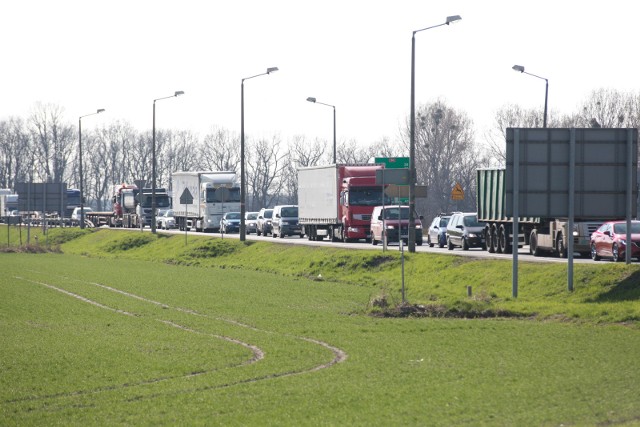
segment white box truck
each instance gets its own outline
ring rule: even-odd
[[[181,230],[191,230],[210,232],[219,230],[221,217],[227,212],[240,212],[240,188],[237,175],[232,171],[179,171],[172,174],[172,190],[173,198],[172,205],[177,227]]]

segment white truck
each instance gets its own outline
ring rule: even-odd
[[[221,217],[227,212],[240,212],[240,188],[237,175],[232,171],[179,171],[172,174],[172,188],[173,200],[172,204],[176,226],[181,230],[192,230],[210,232],[219,230]]]

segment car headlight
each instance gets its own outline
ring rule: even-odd
[[[397,228],[393,225],[387,225],[387,227],[386,225],[387,229],[393,229]]]
[[[422,226],[417,224],[415,226],[416,229],[422,229]]]
[[[473,238],[477,237],[478,236],[474,233],[470,233],[469,232],[468,237]]]

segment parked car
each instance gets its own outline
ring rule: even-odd
[[[447,232],[447,226],[451,217],[452,216],[442,213],[434,218],[428,230],[427,235],[427,242],[430,247],[433,247],[436,243],[441,248],[445,247],[447,243],[446,230]]]
[[[401,237],[404,243],[408,243],[409,213],[409,206],[378,206],[374,207],[371,218],[371,243],[375,245],[384,240],[386,235],[387,242],[399,242]],[[420,247],[423,243],[423,232],[422,222],[423,216],[415,216],[414,222],[416,230],[415,233],[415,243]]]
[[[258,212],[246,212],[245,215],[245,230],[246,234],[257,233],[257,222]]]
[[[256,223],[257,228],[256,233],[258,236],[263,235],[265,236],[272,232],[272,219],[273,209],[269,208],[263,208],[259,211]]]
[[[240,225],[241,219],[241,212],[226,212],[223,216],[220,222],[220,233],[228,233],[239,232]]]
[[[485,223],[478,221],[476,212],[468,213],[456,212],[451,217],[447,226],[447,246],[449,250],[453,250],[456,246],[460,247],[464,250],[474,247],[486,250],[486,243],[484,233]]]
[[[73,211],[72,210],[71,219],[72,223],[79,223],[81,219],[81,208],[79,207],[75,207]],[[94,210],[90,207],[82,207],[82,211],[83,211],[85,215],[89,212],[91,212]]]
[[[625,259],[627,247],[631,246],[631,258],[640,259],[640,221],[631,221],[631,245],[627,244],[627,222],[623,220],[621,221],[610,221],[603,224],[593,233],[590,239],[591,257],[595,262],[603,258],[610,258],[614,261],[620,261]]]
[[[166,229],[172,229],[176,228],[176,224],[173,210],[167,209],[162,212],[157,218],[157,228],[168,230]]]
[[[298,205],[280,205],[274,207],[272,217],[272,237],[277,237],[284,238],[287,234],[288,236],[297,235],[303,237],[301,226],[299,223],[298,212]]]

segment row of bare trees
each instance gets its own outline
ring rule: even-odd
[[[505,106],[496,112],[494,126],[479,140],[475,135],[473,122],[470,117],[441,100],[418,107],[416,115],[416,164],[418,183],[428,187],[427,198],[417,200],[418,211],[428,219],[440,212],[456,210],[476,210],[475,185],[476,168],[504,165],[505,131],[507,127],[540,127],[542,122],[541,110],[527,110],[515,105]],[[57,105],[37,104],[28,118],[12,117],[0,121],[0,188],[13,188],[17,182],[66,182],[69,187],[79,187],[79,156],[77,127],[63,119],[64,110]],[[150,131],[140,132],[124,121],[115,121],[102,127],[83,131],[83,171],[85,196],[88,203],[100,210],[110,210],[109,193],[112,185],[142,179],[151,182],[152,136]],[[285,142],[278,134],[270,138],[247,139],[245,149],[248,199],[247,209],[256,210],[264,206],[297,202],[297,168],[331,163],[333,150],[328,141],[308,140],[300,134]],[[157,186],[170,188],[171,174],[179,170],[231,170],[239,172],[240,149],[239,135],[223,128],[216,128],[202,138],[187,130],[156,130]],[[572,115],[562,115],[552,111],[548,123],[550,127],[638,127],[640,123],[640,95],[602,89],[595,92]],[[367,163],[374,157],[403,157],[409,152],[409,119],[395,143],[385,138],[364,147],[353,140],[338,142],[337,163]],[[465,190],[465,200],[456,201],[451,200],[451,190],[457,182]]]

